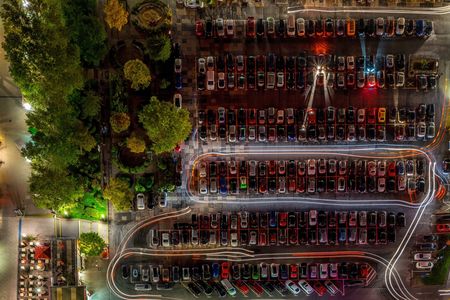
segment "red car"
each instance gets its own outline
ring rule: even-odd
[[[204,24],[202,20],[197,20],[195,26],[195,32],[196,36],[200,37],[204,35]]]
[[[316,292],[319,296],[323,296],[326,292],[326,289],[323,284],[319,281],[315,281],[313,285],[313,287]]]
[[[396,176],[396,165],[395,161],[390,161],[388,164],[388,175],[389,177],[393,177]]]
[[[360,264],[359,267],[359,274],[361,278],[367,278],[369,272],[369,268],[367,264]]]
[[[294,193],[296,190],[296,182],[295,178],[290,178],[288,184],[288,191],[292,193]]]
[[[284,212],[280,212],[278,215],[279,224],[279,228],[280,227],[284,228],[287,227],[287,221],[288,213]]]
[[[259,193],[263,194],[267,192],[267,186],[266,179],[264,178],[259,178],[258,187],[259,185]]]
[[[290,279],[297,279],[299,274],[298,273],[298,265],[294,264],[290,264],[289,267],[289,273]]]
[[[248,123],[251,125],[255,125],[256,123],[257,110],[256,109],[252,109],[248,111]]]
[[[265,246],[267,243],[267,239],[266,232],[260,232],[259,235],[259,241],[258,245],[261,246]]]
[[[229,263],[227,262],[223,262],[221,265],[221,278],[224,279],[228,279],[229,277],[229,271],[230,271],[229,267]]]
[[[241,280],[238,280],[233,282],[234,284],[242,294],[246,296],[249,292],[250,291],[248,286]]]
[[[313,108],[308,108],[307,113],[307,120],[309,125],[315,125],[316,123],[316,110]]]
[[[249,38],[255,38],[256,34],[256,26],[254,17],[248,17],[247,20],[246,32],[246,36]]]
[[[376,108],[370,108],[368,109],[367,110],[367,123],[370,124],[375,124],[377,119]]]
[[[269,175],[275,175],[276,173],[276,165],[275,161],[269,161],[268,171]]]
[[[304,193],[305,191],[305,177],[299,177],[297,183],[297,190],[296,188],[297,193]]]
[[[437,232],[442,233],[446,232],[444,233],[450,232],[450,224],[436,224],[436,228]]]

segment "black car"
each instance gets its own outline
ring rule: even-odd
[[[227,112],[228,125],[236,125],[236,114],[234,110],[230,109]]]
[[[268,181],[268,189],[269,193],[275,193],[276,191],[276,179],[272,177],[270,177]]]
[[[289,212],[288,215],[288,227],[291,228],[296,228],[297,226],[297,217],[295,212]]]
[[[205,88],[205,81],[206,77],[205,74],[198,74],[197,79],[197,89],[200,90],[204,90]]]
[[[334,23],[332,19],[328,18],[327,20],[326,18],[325,25],[325,31],[327,36],[333,36],[334,34]]]
[[[395,243],[396,239],[396,233],[395,228],[391,228],[387,230],[387,241],[390,243]]]
[[[202,289],[205,294],[205,295],[210,296],[212,294],[213,290],[213,289],[209,284],[202,280],[199,280],[195,282],[200,288],[201,289]]]
[[[277,127],[277,138],[278,142],[282,142],[286,141],[286,134],[285,127],[281,125],[280,125],[278,126]]]
[[[226,297],[227,293],[226,289],[223,286],[223,285],[218,282],[212,282],[212,285],[214,289],[219,296],[220,298]]]
[[[403,212],[399,212],[397,215],[397,226],[401,227],[405,227],[406,226],[406,222],[405,215]]]
[[[295,88],[295,76],[293,72],[289,72],[287,73],[286,84],[287,88],[291,90]]]
[[[204,280],[209,280],[211,277],[210,267],[209,264],[203,264],[202,267],[202,276]]]
[[[176,246],[179,245],[180,240],[179,235],[179,231],[175,231],[177,230],[171,232],[171,241],[172,245]]]
[[[374,36],[375,34],[375,23],[374,19],[369,19],[367,23],[366,30],[366,34],[369,36]]]
[[[327,225],[327,215],[325,211],[319,211],[318,214],[318,226],[321,227],[326,227]]]
[[[199,280],[201,279],[200,270],[198,267],[192,267],[192,273],[191,273],[192,275],[191,276],[193,280]]]
[[[124,279],[128,279],[130,274],[130,270],[129,266],[126,265],[122,265],[122,278]]]
[[[241,107],[238,111],[238,125],[246,125],[246,110],[242,108]]]
[[[333,228],[328,230],[328,243],[331,245],[335,245],[336,243],[337,234],[336,233],[336,229]]]
[[[396,68],[397,71],[401,71],[405,69],[405,54],[397,54],[395,58],[395,62]]]
[[[241,278],[241,274],[240,267],[238,264],[233,264],[231,267],[231,276],[233,280],[239,280]]]
[[[307,35],[311,37],[314,36],[315,32],[315,24],[314,20],[309,20],[305,22],[306,31]]]
[[[242,279],[246,280],[250,279],[251,275],[250,265],[248,263],[244,263],[243,265],[242,263],[241,269],[241,273]]]
[[[407,36],[412,36],[414,33],[414,23],[415,23],[413,19],[410,19],[406,21],[405,32]]]
[[[338,267],[339,278],[343,278],[344,279],[348,278],[348,264],[344,262],[342,263],[340,263]]]
[[[280,264],[279,269],[279,278],[282,280],[287,280],[289,278],[288,273],[288,266],[285,264]]]
[[[305,81],[304,72],[305,71],[301,70],[297,72],[296,81],[296,87],[301,90],[305,88]]]
[[[212,37],[213,35],[213,23],[211,19],[207,19],[205,23],[205,37]]]
[[[366,25],[364,19],[360,18],[357,23],[357,31],[359,35],[360,36],[364,36],[365,34],[366,29]]]
[[[240,234],[240,242],[242,246],[244,246],[248,244],[248,235],[247,231],[241,231]]]
[[[195,283],[191,282],[190,281],[187,285],[187,288],[191,294],[192,294],[196,297],[198,298],[201,294],[202,291],[201,290]]]
[[[231,53],[227,53],[226,57],[226,61],[227,71],[229,72],[234,71],[234,66],[235,64],[233,55]]]
[[[373,244],[376,242],[376,228],[370,227],[372,228],[368,228],[368,243]]]
[[[264,26],[263,19],[258,19],[256,25],[256,31],[257,37],[263,37],[265,34],[265,30]]]
[[[281,18],[277,24],[277,33],[279,37],[284,37],[285,31],[286,33],[285,21],[283,20]]]
[[[224,57],[220,55],[221,56],[217,56],[216,65],[217,72],[225,72],[225,62]]]

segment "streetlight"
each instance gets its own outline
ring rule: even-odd
[[[33,110],[32,109],[31,103],[30,105],[28,102],[23,102],[23,103],[22,105],[25,110],[29,111]]]

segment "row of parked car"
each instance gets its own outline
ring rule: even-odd
[[[278,109],[271,107],[264,109],[226,109],[220,106],[217,110],[211,109],[206,111],[198,110],[199,137],[202,142],[224,140],[230,143],[243,142],[282,142],[346,141],[382,141],[386,140],[405,141],[425,140],[434,138],[436,134],[436,128],[434,120],[435,110],[435,104],[420,104],[417,108],[392,106],[388,107],[356,108],[352,106],[345,108],[336,108],[331,106],[324,108],[292,109],[294,108]]]
[[[368,88],[403,88],[406,83],[405,71],[407,63],[405,54],[389,54],[376,56],[372,55],[353,57],[355,56],[317,55],[309,55],[302,53],[298,56],[283,56],[270,53],[266,55],[250,56],[228,54],[224,56],[216,56],[201,57],[196,60],[197,86],[198,90],[231,90],[238,89],[242,90],[273,89],[303,90],[308,86],[315,84],[319,86],[326,86],[330,88],[345,89],[370,87]],[[432,75],[416,75],[416,85],[419,90],[435,89],[437,84],[437,76]]]
[[[419,270],[430,271],[434,267],[434,263],[435,259],[432,253],[438,250],[437,244],[439,241],[439,236],[433,234],[431,235],[427,235],[423,236],[421,240],[416,244],[417,251],[413,255],[413,263],[415,268]]]
[[[291,37],[308,37],[312,38],[329,37],[382,37],[392,38],[406,36],[428,37],[433,33],[434,29],[432,20],[416,19],[406,19],[402,17],[397,18],[391,17],[384,18],[382,17],[366,19],[355,19],[351,18],[341,19],[326,18],[312,19],[297,18],[292,14],[286,19],[281,18],[277,20],[272,17],[263,18],[256,19],[252,16],[248,17],[245,23],[245,33],[246,37],[251,39],[268,37],[269,38],[280,37],[278,38]],[[216,19],[197,20],[195,24],[195,32],[196,36],[210,38],[214,37],[219,38],[233,38],[236,34],[236,23],[242,21],[231,19],[224,19],[220,17]]]
[[[306,161],[301,160],[259,161],[227,161],[211,162],[201,161],[198,165],[198,188],[201,195],[221,193],[221,195],[236,194],[273,193],[284,194],[289,193],[358,192],[362,193],[367,192],[372,193],[397,192],[421,193],[425,192],[425,162],[421,159],[399,160],[395,161],[391,160],[360,160],[310,159]]]
[[[321,211],[311,210],[299,212],[288,212],[252,213],[245,212],[228,214],[192,215],[192,223],[174,223],[174,230],[150,230],[148,237],[148,244],[150,248],[164,247],[199,246],[256,246],[294,245],[317,245],[378,244],[395,243],[396,235],[395,229],[405,227],[406,221],[404,213],[397,213],[382,211]]]
[[[293,263],[289,264],[267,263],[252,264],[246,263],[241,264],[225,262],[219,263],[215,262],[211,264],[205,263],[200,266],[175,266],[167,267],[156,265],[122,265],[122,278],[135,284],[135,289],[140,291],[145,290],[151,290],[151,283],[157,284],[161,282],[168,283],[176,283],[180,282],[197,298],[203,293],[210,298],[215,290],[219,297],[236,296],[238,291],[244,296],[249,296],[252,290],[258,297],[266,293],[271,297],[275,291],[282,296],[286,296],[290,294],[297,295],[302,291],[307,295],[316,294],[323,297],[327,292],[332,296],[342,292],[342,283],[337,281],[346,281],[350,284],[358,283],[363,284],[370,277],[374,276],[375,272],[369,264],[348,262],[336,263]]]

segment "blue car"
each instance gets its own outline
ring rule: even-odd
[[[277,217],[276,212],[272,211],[271,213],[270,211],[269,222],[269,227],[273,228],[277,227]]]
[[[227,181],[225,177],[220,177],[219,181],[220,189],[220,194],[225,195],[229,194],[228,193],[227,186]]]
[[[180,73],[176,73],[175,84],[176,89],[182,89],[183,85],[182,81],[182,77]]]
[[[345,243],[347,240],[347,233],[346,228],[341,228],[343,227],[339,228],[339,242],[341,243]]]
[[[416,25],[415,27],[416,31],[416,35],[419,37],[425,36],[424,35],[425,21],[423,19],[419,19],[417,20],[416,21]]]
[[[217,263],[213,263],[212,266],[212,277],[215,278],[219,278],[220,274],[220,265]]]

